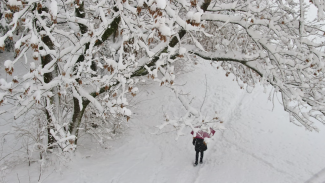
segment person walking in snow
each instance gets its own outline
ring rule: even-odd
[[[200,164],[204,163],[203,162],[203,158],[204,152],[205,151],[207,150],[207,146],[205,142],[204,143],[204,139],[193,137],[193,142],[192,142],[195,147],[196,154],[195,158],[195,162],[194,165],[197,165],[198,164],[198,160],[199,154],[200,152]]]
[[[195,148],[196,153],[194,166],[196,166],[198,163],[198,159],[200,153],[200,163],[201,165],[203,163],[203,159],[204,151],[208,150],[207,149],[207,145],[204,139],[209,138],[215,134],[215,130],[211,129],[213,128],[209,128],[205,130],[202,130],[202,129],[196,132],[194,138],[193,136],[193,140],[192,144],[196,147]],[[194,131],[192,131],[191,134],[194,135]],[[195,128],[200,128],[200,126],[199,126]]]

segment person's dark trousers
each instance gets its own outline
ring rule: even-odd
[[[195,164],[199,164],[198,163],[199,152],[200,152],[201,156],[200,157],[200,163],[202,163],[204,152],[204,151],[196,151],[196,159]]]

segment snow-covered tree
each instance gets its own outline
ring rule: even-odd
[[[255,84],[259,82],[271,84],[275,90],[281,92],[284,108],[292,117],[291,121],[296,120],[308,130],[318,130],[313,124],[316,120],[324,123],[325,105],[323,98],[324,94],[324,39],[325,31],[323,26],[324,14],[324,1],[311,1],[307,3],[303,0],[298,1],[290,0],[284,1],[281,0],[277,1],[234,1],[227,3],[215,2],[217,3],[211,3],[206,12],[201,16],[201,20],[209,21],[206,31],[213,35],[209,42],[200,41],[207,52],[193,49],[192,53],[204,59],[214,61],[222,61],[221,66],[230,73],[234,73],[235,77],[243,82],[238,83],[242,87],[246,86],[248,91],[254,88]],[[318,8],[318,17],[314,20],[307,19],[309,15],[308,6],[315,6]]]
[[[0,36],[3,36],[9,29],[10,28],[6,26],[7,23],[5,18],[1,18],[4,11],[4,3],[2,2],[0,2]],[[5,39],[5,50],[8,51],[13,51],[14,46],[13,39],[10,39],[9,37]],[[2,51],[3,50],[0,50],[0,54]]]
[[[2,16],[10,30],[0,38],[0,48],[4,49],[6,39],[11,38],[18,27],[22,27],[15,45],[16,59],[4,61],[5,69],[8,74],[13,75],[12,80],[0,79],[0,101],[4,104],[12,105],[17,118],[34,106],[43,107],[47,119],[48,149],[57,144],[64,150],[70,150],[75,148],[81,122],[87,106],[91,106],[93,114],[104,120],[123,117],[129,121],[132,113],[128,106],[127,97],[137,95],[137,83],[143,80],[142,76],[147,76],[163,86],[170,86],[189,112],[185,115],[200,116],[198,111],[189,106],[185,98],[178,94],[177,88],[173,86],[175,78],[174,64],[180,61],[194,62],[199,57],[228,71],[227,76],[231,73],[235,75],[240,86],[250,91],[259,82],[273,85],[275,91],[281,92],[284,108],[296,120],[310,130],[318,130],[313,124],[314,120],[325,122],[324,83],[323,43],[321,39],[324,35],[322,21],[324,17],[324,2],[316,0],[307,3],[303,1],[285,0],[207,0],[203,1],[191,0],[110,0],[69,0],[65,1],[51,0],[5,0],[3,4],[4,12]],[[318,19],[311,21],[306,19],[310,4],[318,8]],[[30,65],[28,73],[15,73],[17,62],[24,61]],[[28,60],[27,54],[32,54],[34,60]],[[184,125],[192,125],[183,119]],[[172,119],[167,124],[176,124]]]

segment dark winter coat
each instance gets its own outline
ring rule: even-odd
[[[204,141],[203,139],[197,138],[193,138],[193,142],[192,142],[195,147],[195,151],[203,151],[207,150],[207,146]]]

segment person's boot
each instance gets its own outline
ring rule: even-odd
[[[200,158],[200,164],[203,164],[203,158]]]
[[[194,166],[198,165],[198,163],[199,162],[195,161]]]

